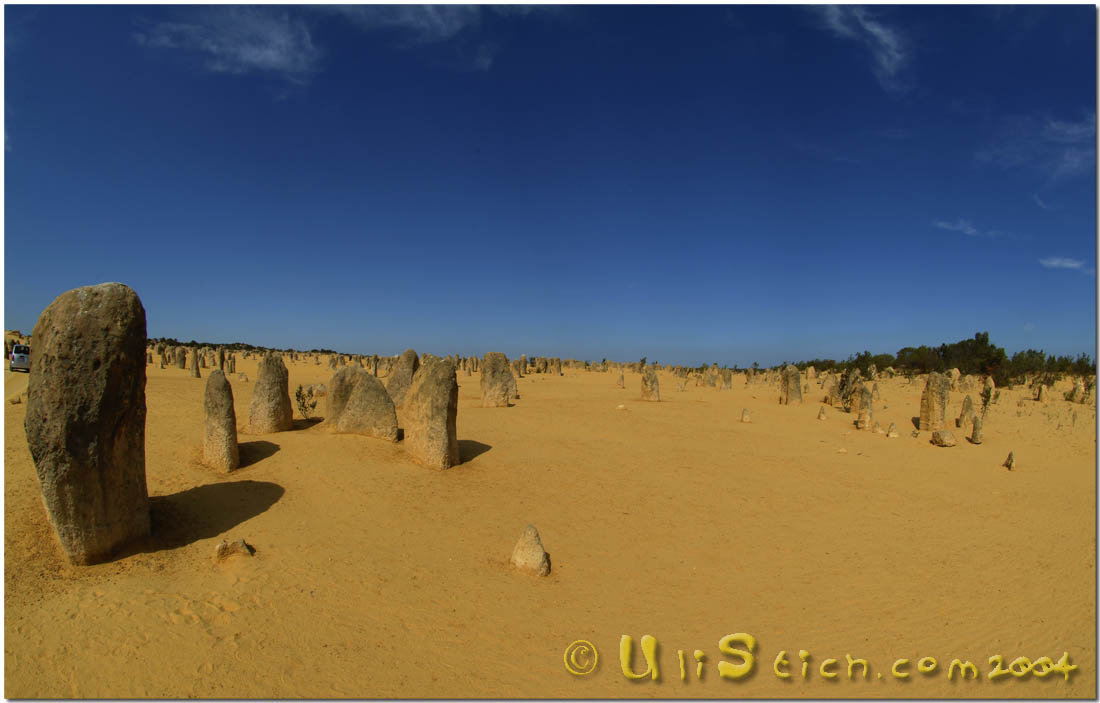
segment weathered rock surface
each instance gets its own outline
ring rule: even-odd
[[[284,431],[292,429],[292,411],[288,385],[288,372],[280,354],[269,351],[260,361],[257,379],[254,388],[250,406],[250,425],[252,433],[260,434]]]
[[[546,576],[550,573],[551,567],[549,556],[543,547],[539,533],[533,525],[527,525],[513,551],[510,562],[517,570],[540,576]]]
[[[802,403],[802,387],[800,371],[795,365],[787,365],[783,370],[780,382],[780,404],[786,405]]]
[[[416,373],[420,367],[420,360],[416,352],[412,349],[407,349],[401,354],[392,367],[386,381],[385,387],[396,408],[401,408]]]
[[[338,401],[339,409],[335,412],[330,411],[326,421],[332,432],[358,434],[391,441],[398,440],[398,422],[395,407],[382,382],[362,367],[348,365],[337,372],[331,383],[334,390],[330,397],[330,409],[333,405],[331,399],[336,399],[336,388],[342,396]]]
[[[659,381],[657,374],[652,368],[646,368],[642,375],[641,386],[641,399],[647,401],[660,401]]]
[[[946,447],[952,447],[956,445],[956,439],[951,430],[941,429],[933,432],[931,441],[935,446]]]
[[[203,464],[223,472],[231,471],[239,467],[239,453],[234,405],[231,386],[222,371],[215,369],[209,374],[206,386],[204,400],[204,423]]]
[[[456,426],[458,399],[458,385],[454,364],[448,360],[434,360],[420,368],[408,390],[403,411],[405,437],[404,444],[406,450],[416,463],[433,469],[444,470],[458,464],[460,460]]]
[[[919,430],[924,431],[933,431],[943,429],[945,425],[945,416],[950,386],[950,379],[946,376],[937,372],[932,372],[928,376],[921,398],[921,403],[919,419]]]
[[[480,384],[483,407],[491,408],[498,407],[508,407],[515,396],[516,384],[515,378],[506,356],[499,352],[488,352],[482,362]]]
[[[55,299],[39,317],[32,334],[25,431],[51,523],[71,563],[88,564],[104,561],[126,542],[147,536],[151,530],[145,466],[146,374],[144,355],[146,336],[145,310],[135,292],[119,282],[72,289]]]

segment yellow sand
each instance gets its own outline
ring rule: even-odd
[[[732,392],[677,384],[661,372],[662,403],[640,402],[640,375],[626,372],[627,389],[616,389],[617,375],[565,370],[565,377],[528,376],[518,382],[522,397],[512,409],[481,409],[478,376],[460,373],[458,432],[465,463],[443,473],[412,465],[398,445],[356,436],[336,436],[298,418],[294,431],[258,436],[245,433],[256,362],[237,360],[249,383],[231,376],[245,468],[221,476],[199,465],[204,383],[181,369],[148,367],[147,471],[156,537],[107,565],[72,567],[64,559],[47,519],[22,429],[26,406],[5,404],[5,697],[630,697],[1027,697],[1095,697],[1095,407],[1058,401],[1016,404],[1026,391],[1004,391],[986,419],[984,444],[933,448],[927,432],[911,437],[921,389],[901,379],[881,382],[875,416],[884,428],[896,421],[900,438],[855,430],[851,415],[831,409],[821,422],[816,383],[803,406],[778,406],[776,390],[735,378]],[[1079,668],[1067,683],[1061,675],[987,678],[992,655],[1060,658],[1064,651]],[[544,580],[511,571],[507,558],[527,523],[535,524],[552,559],[553,573]],[[740,631],[756,637],[754,674],[737,682],[718,676],[720,638]],[[634,637],[634,671],[645,669],[637,648],[642,634],[657,637],[660,680],[629,681],[620,670],[618,647],[623,634]],[[562,653],[579,638],[592,641],[600,655],[597,671],[579,678],[566,671]],[[289,364],[291,385],[330,381],[325,360]],[[245,538],[257,555],[214,564],[215,545],[223,539]],[[980,681],[948,681],[945,668],[956,657],[979,665]],[[848,680],[845,654],[871,662],[869,679]],[[784,682],[771,671],[779,650],[786,650],[792,677]],[[839,659],[837,681],[823,680],[817,670],[825,658]],[[908,680],[894,680],[889,668],[899,658],[910,659]],[[920,675],[915,662],[926,655],[938,659],[938,671]],[[9,397],[27,378],[4,370]],[[798,650],[810,652],[809,677],[802,680]],[[952,392],[948,416],[957,416],[964,394]],[[702,681],[695,675],[695,649],[706,655]],[[677,650],[684,650],[688,681],[681,682]],[[1011,449],[1018,469],[1000,467]],[[752,424],[738,421],[748,407]]]

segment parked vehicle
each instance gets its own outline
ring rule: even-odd
[[[30,347],[26,345],[18,344],[13,346],[9,361],[9,371],[22,370],[29,373],[30,369],[29,359]]]

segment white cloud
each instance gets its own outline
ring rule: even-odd
[[[205,57],[204,65],[209,71],[236,74],[259,72],[277,75],[296,83],[306,83],[319,66],[322,51],[314,45],[308,27],[301,20],[290,17],[287,13],[258,6],[216,6],[202,9],[189,22],[158,22],[147,31],[134,35],[139,44],[153,48],[176,49],[200,54]]]
[[[1085,261],[1062,257],[1053,256],[1045,258],[1039,260],[1040,265],[1046,268],[1079,270],[1082,270],[1085,264]]]
[[[980,236],[980,233],[968,220],[960,219],[954,222],[938,221],[933,223],[937,228],[953,231],[961,232],[969,236]]]
[[[1034,116],[1011,116],[1003,118],[989,143],[975,154],[978,161],[1005,169],[1024,168],[1034,169],[1045,178],[1046,185],[1094,172],[1096,157],[1096,114],[1090,111],[1077,122]]]
[[[839,37],[859,42],[870,50],[873,60],[872,71],[882,87],[889,91],[904,91],[907,87],[901,79],[900,74],[910,61],[911,55],[908,42],[901,33],[870,14],[864,7],[826,5],[813,8],[821,14],[826,27]]]
[[[1049,210],[1050,208],[1039,196],[1037,193],[1033,195],[1033,199],[1036,204],[1041,208],[1045,210]]]
[[[415,41],[421,43],[434,43],[449,39],[469,28],[477,27],[482,19],[482,7],[474,5],[337,5],[326,8],[345,17],[365,31],[388,29],[404,30]]]

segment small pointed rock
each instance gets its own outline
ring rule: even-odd
[[[891,423],[886,433],[887,438],[897,438],[899,435],[896,423]]]
[[[741,420],[742,423],[747,423],[751,422],[751,420],[748,409],[744,408],[742,413]]]
[[[215,551],[214,560],[219,562],[233,556],[253,556],[255,551],[253,547],[249,545],[243,539],[239,539],[232,542],[223,539],[217,546]]]
[[[527,525],[521,537],[514,548],[510,561],[513,566],[519,570],[541,576],[549,575],[551,566],[549,556],[544,549],[537,529],[532,525]]]
[[[818,420],[824,420],[826,417],[826,411],[824,407],[822,406],[819,410],[817,417]]]
[[[1013,470],[1015,465],[1014,457],[1014,453],[1010,451],[1003,465],[1003,466],[1009,470]]]

